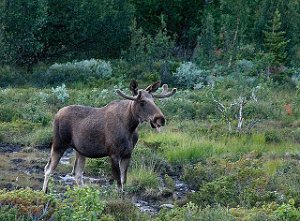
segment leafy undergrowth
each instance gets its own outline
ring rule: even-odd
[[[148,124],[141,125],[139,141],[133,153],[128,173],[125,196],[120,195],[114,185],[97,185],[90,183],[83,189],[74,188],[59,180],[57,174],[65,175],[72,170],[72,165],[59,165],[55,176],[50,182],[50,194],[46,195],[36,190],[41,188],[43,177],[43,168],[48,160],[49,149],[39,149],[42,145],[47,147],[52,135],[51,120],[59,107],[75,103],[93,106],[102,106],[115,97],[113,90],[97,89],[70,89],[67,97],[64,86],[54,89],[5,89],[0,91],[0,141],[21,144],[19,150],[13,153],[1,152],[0,159],[0,186],[8,190],[0,190],[0,220],[154,220],[158,221],[177,220],[300,220],[300,186],[299,151],[300,135],[299,108],[294,107],[294,115],[287,116],[282,107],[285,97],[295,96],[290,92],[285,91],[270,102],[271,93],[263,92],[264,96],[256,105],[245,108],[245,125],[250,122],[246,118],[259,118],[257,125],[250,130],[245,128],[241,133],[229,132],[226,124],[213,103],[202,91],[187,91],[178,93],[174,99],[169,99],[164,102],[158,102],[166,116],[172,116],[161,134],[150,131]],[[96,177],[105,177],[106,182],[111,174],[110,161],[106,158],[100,159],[88,159],[84,175]],[[151,215],[140,211],[132,201],[137,198],[158,204],[157,213]],[[182,193],[178,189],[178,181],[187,185]],[[233,116],[231,123],[233,127],[237,123]],[[173,204],[165,208],[159,206],[164,204]],[[52,91],[64,92],[57,96]]]
[[[295,205],[294,201],[290,200],[286,203],[279,204],[275,203],[267,203],[258,207],[251,208],[239,207],[227,207],[218,205],[213,207],[210,206],[202,207],[192,202],[187,203],[181,207],[176,206],[172,209],[163,209],[154,217],[140,211],[127,200],[122,198],[116,193],[113,194],[104,190],[93,187],[87,187],[82,189],[76,188],[72,189],[68,188],[66,192],[58,197],[50,194],[47,195],[39,191],[34,191],[30,189],[23,189],[11,191],[1,190],[0,195],[0,220],[12,221],[15,220],[21,221],[38,220],[54,220],[61,221],[66,220],[70,221],[89,220],[91,221],[96,220],[146,220],[164,221],[171,220],[250,220],[300,220],[300,210]]]

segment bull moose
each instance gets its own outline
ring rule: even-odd
[[[117,90],[117,94],[126,100],[116,100],[101,108],[97,108],[78,105],[72,105],[64,107],[57,112],[54,119],[53,137],[49,161],[45,167],[45,175],[43,187],[43,191],[47,193],[49,178],[57,166],[61,157],[69,146],[75,149],[76,155],[73,171],[77,185],[82,186],[83,184],[82,178],[86,157],[91,158],[99,158],[109,156],[111,160],[112,172],[114,178],[117,182],[118,187],[122,192],[126,179],[127,172],[132,152],[138,140],[138,135],[137,128],[139,124],[146,121],[150,122],[151,127],[159,131],[161,127],[165,125],[165,117],[159,108],[154,102],[154,98],[163,98],[172,96],[176,92],[176,88],[169,92],[160,94],[154,94],[160,86],[160,81],[150,85],[145,89],[139,91],[137,81],[132,80],[130,84],[131,96],[124,94],[121,90]]]

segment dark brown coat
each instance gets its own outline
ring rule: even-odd
[[[52,174],[64,152],[69,147],[73,147],[76,151],[76,157],[73,171],[75,174],[75,179],[78,185],[82,185],[82,176],[86,157],[95,158],[110,156],[112,164],[112,170],[114,177],[117,181],[119,187],[123,190],[123,186],[126,181],[126,175],[132,151],[138,140],[137,126],[142,122],[149,121],[151,126],[159,131],[161,127],[165,125],[165,119],[163,114],[159,108],[154,104],[154,97],[162,98],[172,96],[176,91],[176,89],[163,95],[152,95],[158,88],[160,84],[159,82],[153,84],[149,86],[144,90],[138,90],[137,81],[132,81],[130,86],[133,96],[128,96],[119,91],[116,92],[127,100],[114,101],[102,108],[96,108],[78,105],[73,105],[65,107],[59,110],[54,119],[54,133],[50,158],[45,168],[45,177],[43,189],[46,193],[50,175]]]

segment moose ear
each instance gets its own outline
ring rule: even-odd
[[[154,92],[160,87],[161,83],[159,80],[158,82],[157,82],[153,84],[148,86],[145,90],[149,92],[149,93],[153,93]]]
[[[131,80],[130,85],[130,89],[133,95],[134,96],[138,95],[138,84],[136,80]]]

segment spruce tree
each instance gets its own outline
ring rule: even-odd
[[[287,54],[286,47],[289,41],[290,40],[286,40],[285,36],[286,32],[281,30],[281,15],[278,9],[277,8],[272,19],[266,26],[266,30],[264,32],[263,30],[264,36],[264,45],[268,53],[272,53],[274,56],[274,64],[272,65],[279,66],[280,66],[284,64],[286,60]]]

